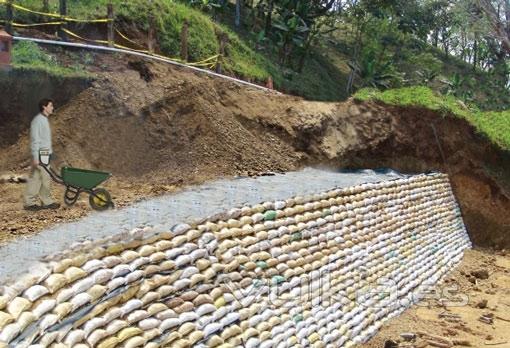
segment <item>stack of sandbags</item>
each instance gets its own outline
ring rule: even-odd
[[[234,209],[194,225],[175,225],[170,232],[156,233],[148,229],[94,243],[75,245],[72,253],[63,253],[64,258],[50,262],[51,269],[29,275],[11,286],[4,287],[0,304],[0,346],[33,347],[279,347],[351,347],[372,337],[385,320],[398,315],[420,298],[419,287],[426,284],[433,285],[461,259],[463,250],[471,246],[446,175],[432,174],[333,190],[318,194]]]

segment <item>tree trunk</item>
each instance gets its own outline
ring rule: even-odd
[[[433,46],[437,48],[438,47],[439,39],[439,30],[435,30],[433,36]]]
[[[225,54],[226,45],[228,44],[228,34],[225,33],[221,31],[216,31],[216,35],[218,40],[219,46],[219,55],[215,69],[216,73],[222,74],[222,64]]]
[[[58,30],[59,37],[64,41],[68,41],[67,34],[64,30],[67,29],[67,24],[66,24],[64,19],[67,15],[67,0],[60,0],[60,14],[62,18],[61,19],[64,23],[59,26],[59,32]]]
[[[312,34],[307,34],[306,41],[304,48],[304,51],[300,58],[298,65],[298,72],[301,73],[304,67],[304,64],[308,55],[312,41],[314,37],[314,35]]]
[[[478,3],[482,11],[485,13],[489,20],[492,28],[493,33],[500,42],[502,47],[507,55],[510,55],[510,23],[509,19],[510,15],[510,0],[505,0],[505,16],[507,21],[503,22],[496,9],[490,0],[478,0]]]
[[[11,35],[13,35],[13,28],[12,23],[13,19],[13,15],[12,0],[10,0],[6,2],[6,20],[5,31]]]
[[[151,12],[149,15],[149,23],[147,43],[148,51],[150,54],[154,53],[154,48],[155,32],[155,28],[156,24],[155,23],[155,18],[154,16]]]
[[[241,0],[236,0],[235,13],[235,26],[238,27],[240,26],[241,22]]]
[[[449,53],[449,48],[448,37],[443,30],[441,38],[444,52],[447,56]]]
[[[273,12],[274,0],[269,0],[268,12],[266,16],[265,31],[265,36],[269,36],[268,35],[271,29],[272,13]]]
[[[48,13],[49,11],[49,0],[43,0],[43,12]]]
[[[467,44],[466,34],[464,30],[462,30],[461,33],[461,54],[460,56],[461,60],[465,61],[466,60],[466,56]]]
[[[114,47],[115,43],[114,30],[114,16],[113,5],[111,1],[107,4],[107,15],[109,22],[108,20],[107,29],[107,40],[110,47]]]
[[[478,41],[475,39],[473,47],[473,69],[474,71],[477,67],[478,61]]]

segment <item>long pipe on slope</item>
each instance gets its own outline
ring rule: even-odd
[[[14,36],[13,39],[20,41],[29,41],[44,44],[57,45],[77,48],[98,50],[111,52],[115,52],[138,56],[145,58],[167,63],[177,66],[186,68],[198,72],[203,73],[224,79],[231,81],[235,83],[245,85],[272,93],[281,94],[280,92],[245,81],[203,69],[191,66],[174,61],[170,59],[151,55],[140,52],[117,48],[95,45],[77,43],[65,42],[53,40],[42,39]]]

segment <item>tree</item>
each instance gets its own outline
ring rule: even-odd
[[[241,20],[241,0],[236,0],[235,11],[235,26],[238,27],[240,26]]]
[[[477,0],[479,7],[487,17],[491,25],[492,33],[501,44],[507,55],[510,55],[510,0]]]
[[[280,62],[284,65],[288,65],[293,52],[299,52],[299,57],[298,70],[302,70],[301,69],[314,40],[319,34],[324,33],[323,28],[328,21],[324,19],[330,17],[334,14],[333,7],[337,0],[268,0],[268,11],[266,19],[265,36],[271,36],[280,49]],[[275,18],[273,18],[273,7],[275,10]]]

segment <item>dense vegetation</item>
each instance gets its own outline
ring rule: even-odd
[[[510,4],[508,0],[232,0],[68,0],[69,15],[81,18],[105,17],[107,2],[113,2],[116,15],[116,26],[140,43],[145,44],[150,16],[154,16],[159,51],[168,56],[178,57],[180,48],[180,34],[185,21],[189,23],[188,49],[190,61],[198,61],[219,53],[218,37],[222,35],[228,37],[223,66],[225,73],[263,84],[271,76],[277,89],[319,100],[343,100],[362,88],[369,87],[381,90],[414,86],[425,86],[443,95],[462,100],[469,107],[484,110],[505,110],[510,108]],[[27,23],[45,21],[44,17],[15,10],[16,21]],[[32,60],[34,47],[21,46],[16,48],[16,61]],[[18,4],[39,10],[45,7],[45,0],[15,0]],[[47,0],[47,11],[58,12],[58,0]],[[37,64],[57,69],[53,60],[41,59]],[[74,25],[73,29],[87,34],[91,26]],[[0,5],[0,16],[6,13]]]
[[[197,61],[218,53],[218,33],[226,33],[228,40],[224,68],[226,73],[261,83],[271,76],[277,88],[318,100],[342,100],[363,86],[383,89],[417,85],[426,85],[446,95],[453,95],[468,104],[474,104],[483,109],[505,109],[509,107],[509,44],[508,33],[510,10],[507,0],[287,0],[156,0],[150,1],[128,0],[111,0],[115,9],[117,26],[140,39],[147,35],[148,19],[151,14],[155,17],[159,47],[162,53],[174,57],[179,55],[181,29],[185,20],[189,22],[189,61]],[[105,17],[107,0],[68,0],[69,15],[82,18]],[[16,20],[23,22],[34,22],[45,20],[41,16],[16,11]],[[40,10],[44,8],[44,0],[15,0],[21,5]],[[58,0],[47,0],[47,10],[58,13]]]

